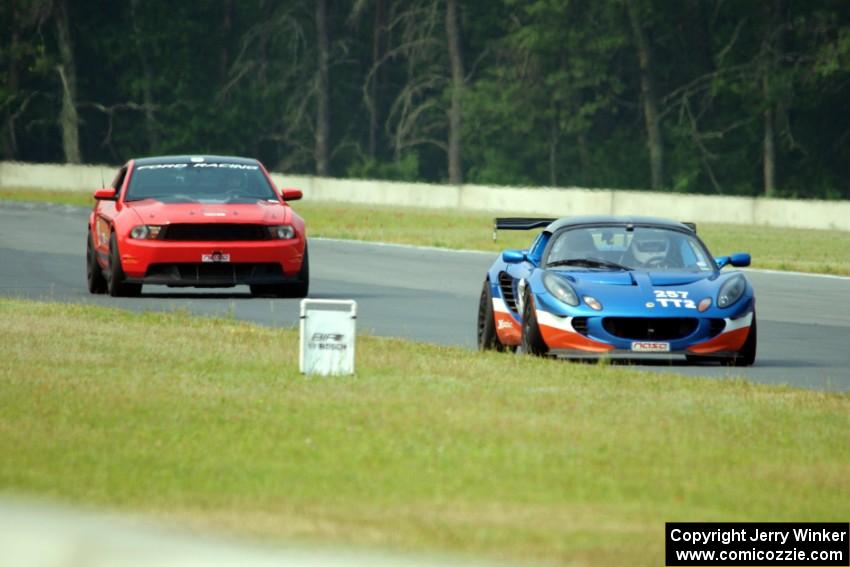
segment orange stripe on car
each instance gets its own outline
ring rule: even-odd
[[[747,326],[723,333],[709,340],[690,347],[686,350],[696,354],[706,354],[720,352],[733,352],[741,350],[747,338],[751,328]]]

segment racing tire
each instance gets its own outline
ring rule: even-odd
[[[492,293],[489,279],[485,279],[480,296],[477,324],[477,337],[478,349],[482,351],[495,350],[500,352],[504,351],[506,347],[500,341],[497,334],[493,308]]]
[[[127,283],[125,274],[120,261],[120,255],[118,250],[117,239],[114,232],[110,236],[109,259],[109,276],[107,279],[107,290],[110,296],[115,297],[132,297],[139,296],[141,292],[142,284]]]
[[[93,294],[104,294],[107,290],[107,283],[97,259],[90,232],[87,238],[86,262],[87,264],[87,287],[89,292]]]
[[[522,348],[524,353],[534,356],[547,356],[549,349],[542,337],[536,317],[536,311],[533,305],[533,297],[527,289],[524,296],[523,305],[522,338]]]
[[[749,333],[743,347],[731,361],[732,365],[740,367],[745,366],[752,366],[754,363],[756,358],[757,344],[757,321],[755,311],[753,313],[753,318]]]
[[[271,296],[283,298],[302,298],[307,297],[309,290],[310,277],[309,270],[309,257],[306,243],[304,251],[301,267],[295,282],[283,284],[274,284],[268,285],[260,284],[250,285],[250,291],[253,296]]]

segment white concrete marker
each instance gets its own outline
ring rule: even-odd
[[[337,300],[303,299],[300,305],[300,347],[299,366],[302,374],[341,375],[354,373],[354,365],[356,326],[356,302],[352,300]]]

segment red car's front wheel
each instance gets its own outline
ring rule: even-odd
[[[270,295],[278,297],[291,298],[303,298],[308,295],[310,278],[309,269],[309,257],[306,242],[305,245],[302,263],[295,281],[291,283],[264,285],[260,284],[251,285],[250,288],[252,295]]]
[[[122,267],[115,233],[113,232],[110,237],[109,260],[109,276],[107,279],[107,290],[110,296],[116,297],[127,296],[138,296],[141,292],[142,284],[127,283],[125,274]]]

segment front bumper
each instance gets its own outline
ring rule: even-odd
[[[701,356],[708,358],[733,357],[743,348],[749,334],[754,314],[752,310],[739,317],[721,319],[699,318],[694,330],[682,337],[660,339],[642,336],[630,337],[617,337],[606,332],[601,322],[602,316],[583,321],[578,330],[574,324],[576,317],[559,317],[538,309],[536,313],[542,337],[553,355],[572,358],[584,358],[603,355],[612,358],[665,359]],[[722,327],[715,325],[716,321],[722,321]],[[644,349],[656,349],[650,352]]]
[[[693,329],[685,336],[672,339],[660,339],[642,336],[630,337],[617,337],[608,332],[602,322],[603,317],[612,315],[584,317],[557,316],[541,308],[535,311],[542,338],[554,356],[579,359],[606,357],[614,359],[655,360],[683,359],[687,357],[726,358],[735,356],[743,347],[749,334],[754,312],[752,302],[732,317],[698,317]],[[502,298],[493,297],[493,307],[497,333],[503,345],[519,345],[521,341],[521,325],[518,314],[508,308]],[[662,352],[642,352],[634,350],[634,343],[663,343],[669,349]]]
[[[187,242],[126,239],[119,247],[122,266],[128,282],[161,285],[212,287],[246,284],[269,284],[284,283],[295,280],[301,268],[305,244],[303,239],[245,242]],[[210,257],[227,258],[227,262],[209,262]]]

